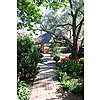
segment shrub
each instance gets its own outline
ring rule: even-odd
[[[78,59],[70,60],[69,58],[65,58],[61,60],[61,63],[56,63],[55,67],[56,65],[56,69],[64,71],[69,75],[70,75],[74,77],[80,76],[84,76],[84,60]]]
[[[61,83],[64,89],[68,91],[69,90],[74,93],[78,95],[82,94],[83,92],[83,85],[84,81],[83,83],[84,79],[83,81],[84,73],[84,58],[77,59],[79,58],[71,60],[70,58],[63,58],[65,59],[61,59],[61,61],[55,64],[56,68],[56,75],[58,79]]]
[[[21,80],[25,80],[32,79],[34,80],[39,71],[40,67],[37,66],[38,63],[43,61],[42,60],[41,58],[43,57],[41,53],[40,54],[41,48],[39,47],[34,46],[34,42],[32,41],[31,40],[29,37],[24,36],[23,38],[18,38],[17,41],[17,72],[18,78],[19,76]]]
[[[55,56],[53,59],[55,62],[56,60],[56,64],[60,59],[60,57],[59,56]]]
[[[58,70],[60,70],[62,66],[62,63],[58,62],[56,63],[55,64],[55,68]]]
[[[84,93],[84,86],[82,82],[82,85],[78,85],[71,91],[74,93],[78,95],[80,95]]]
[[[67,90],[70,90],[71,91],[76,87],[75,83],[75,79],[72,79],[70,80],[65,81],[64,79],[62,83],[63,87],[64,88]]]
[[[52,42],[51,42],[49,46],[49,52],[51,57],[53,57],[58,54],[60,54],[60,48],[57,48],[61,45],[60,44]]]
[[[80,86],[80,83],[76,82],[75,79],[73,79],[67,80],[69,79],[65,80],[63,78],[63,81],[61,83],[64,89],[68,91],[69,90],[74,93],[78,95],[80,95],[84,93],[84,89],[83,84],[82,82]]]
[[[19,78],[17,80],[17,94],[18,100],[29,100],[29,96],[28,96],[30,92],[29,91],[28,86],[27,88],[26,82],[25,84],[22,80],[21,82]]]
[[[63,71],[59,70],[56,72],[56,75],[59,81],[62,81],[63,78],[67,76],[66,72],[61,72]]]

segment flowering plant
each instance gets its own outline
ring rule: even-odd
[[[70,58],[62,58],[64,59],[60,60],[60,62],[63,62],[65,60],[70,60]]]
[[[81,60],[79,61],[84,62],[84,60]]]
[[[60,60],[60,62],[63,62],[63,60]]]
[[[81,76],[79,75],[83,76],[84,65],[83,61],[84,63],[84,58],[83,60],[78,58],[72,60],[69,58],[64,58],[60,60],[61,65],[59,66],[60,67],[56,66],[57,69],[65,71],[70,75],[75,76],[73,77]]]
[[[78,59],[74,59],[74,61],[78,61],[80,59],[76,58]]]
[[[63,58],[65,60],[68,58]]]
[[[84,58],[80,58],[79,60],[79,58],[73,59],[68,58],[64,58],[59,61],[61,62],[56,63],[55,67],[56,65],[56,75],[59,80],[60,81],[62,85],[65,90],[69,90],[74,93],[78,94],[82,94],[83,92],[83,87],[84,79],[83,81],[84,73]]]

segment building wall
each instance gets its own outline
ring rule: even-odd
[[[44,47],[44,54],[48,54],[49,52],[49,47]]]

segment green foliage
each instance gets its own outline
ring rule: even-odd
[[[61,82],[62,85],[65,90],[69,90],[74,93],[80,96],[80,95],[84,93],[84,89],[83,82],[80,86],[80,83],[76,82],[75,79],[66,80],[62,79],[64,80]]]
[[[61,72],[63,71],[59,70],[56,72],[56,75],[59,81],[62,81],[63,78],[67,76],[66,72]]]
[[[75,79],[72,79],[70,80],[65,81],[64,79],[62,83],[63,87],[64,88],[68,90],[72,90],[71,91],[76,87],[75,83]]]
[[[81,38],[85,36],[83,36],[84,31],[81,31],[85,28],[83,27],[84,25],[84,0],[64,0],[56,1],[58,0],[53,0],[48,3],[45,3],[45,5],[47,8],[51,8],[51,11],[45,15],[41,22],[42,22],[41,29],[42,30],[46,32],[48,32],[56,38],[54,39],[59,41],[57,42],[63,42],[63,44],[68,45],[71,47],[72,51],[71,51],[73,59],[74,58],[76,58],[78,53],[77,53],[76,49],[77,51],[77,46],[76,44],[79,38],[81,37]],[[60,30],[62,34],[61,35],[57,34],[58,32],[56,31]],[[70,36],[71,37],[67,37],[67,35],[65,34],[69,34]],[[69,40],[72,38],[74,38],[74,40],[72,41]],[[58,13],[57,11],[58,9]],[[60,15],[59,13],[60,11]],[[67,32],[68,31],[70,32]]]
[[[51,57],[53,57],[57,55],[58,54],[60,54],[60,49],[58,48],[59,46],[59,44],[51,42],[49,46],[49,52],[51,55]]]
[[[61,63],[59,62],[55,64],[57,70],[67,71],[66,72],[67,74],[72,76],[75,77],[79,76],[83,76],[84,70],[84,62],[83,64],[80,60],[72,62],[74,61],[68,59],[64,60],[65,59],[61,60],[64,62]]]
[[[28,31],[33,31],[34,34],[36,30],[33,28],[37,28],[32,26],[38,24],[42,24],[43,25],[39,27],[43,30],[42,31],[48,32],[47,31],[49,30],[50,33],[54,35],[56,30],[57,30],[59,25],[61,25],[62,29],[60,30],[64,30],[67,31],[65,30],[75,29],[73,33],[75,33],[75,35],[73,35],[75,38],[77,42],[78,37],[80,37],[77,32],[81,33],[79,32],[84,29],[84,26],[82,30],[83,22],[83,20],[82,20],[84,16],[84,0],[69,0],[71,1],[67,0],[59,0],[61,1],[55,0],[17,0],[17,19],[18,17],[17,25],[17,29],[21,29],[27,27],[28,27]],[[58,16],[57,17],[53,14],[50,14],[54,16],[53,20],[50,18],[45,18],[43,19],[41,14],[39,13],[40,11],[39,6],[41,6],[41,5],[47,8],[49,8],[54,11],[57,12],[57,11],[62,9],[62,13]],[[69,41],[65,42],[65,44],[69,45],[71,44],[67,42]],[[72,25],[73,22],[76,25]],[[76,45],[71,45],[71,47],[74,46]],[[75,56],[74,59],[77,55],[77,52]],[[72,4],[72,9],[71,7]],[[74,40],[73,43],[75,42]],[[48,20],[48,21],[45,21],[47,20]],[[55,23],[54,21],[55,19]],[[49,25],[48,22],[49,21]],[[78,30],[80,31],[77,31]],[[83,31],[82,32],[83,34]],[[65,33],[66,35],[66,32]],[[57,38],[57,35],[56,36]]]
[[[36,25],[38,23],[39,25],[40,21],[40,20],[42,16],[39,12],[41,10],[38,9],[36,4],[34,4],[32,0],[17,0],[17,17],[19,21],[17,23],[17,29],[20,29],[24,27],[28,27],[28,31],[33,30],[34,33],[35,29],[34,31],[33,27],[32,23],[34,22]]]
[[[73,70],[71,71],[75,72],[72,74],[77,77],[78,76],[82,76],[83,78],[84,74],[84,63],[82,63],[79,59],[78,61],[74,61],[71,67],[72,67]]]
[[[26,84],[26,82],[25,84],[22,80],[21,82],[19,78],[17,80],[17,94],[18,100],[29,100],[28,94],[29,95],[30,94],[29,90]]]
[[[84,71],[84,58],[76,59],[72,60],[68,58],[65,58],[61,60],[62,61],[55,64],[56,68],[56,75],[58,79],[61,83],[64,89],[68,91],[69,90],[74,93],[78,95],[83,94],[84,89],[82,88],[84,88],[83,85],[84,81],[83,83]]]
[[[56,11],[60,8],[58,7],[63,7],[63,2],[65,5],[65,2],[63,1],[59,2],[55,0],[52,1],[52,2],[49,0],[44,0],[46,1],[42,0],[17,0],[17,17],[19,21],[17,23],[17,29],[20,29],[24,27],[28,27],[28,30],[26,31],[31,31],[31,29],[34,33],[35,31],[33,28],[33,27],[32,23],[36,24],[40,24],[40,21],[42,16],[39,12],[40,10],[41,9],[37,8],[43,4],[44,7],[48,8],[49,7],[53,9],[55,11]]]
[[[41,48],[39,47],[34,46],[33,40],[32,42],[30,39],[30,37],[23,36],[23,38],[18,38],[17,41],[17,72],[18,78],[19,76],[21,80],[27,80],[32,79],[34,80],[39,71],[40,67],[37,66],[38,63],[43,61],[42,60],[41,58],[43,57],[41,53],[40,52]]]
[[[60,60],[60,57],[58,56],[54,56],[53,60],[57,62],[56,63]]]
[[[82,85],[78,85],[71,91],[74,93],[78,95],[80,95],[84,93],[84,86],[82,82]]]
[[[45,0],[44,4],[45,2],[44,6],[45,6],[47,10],[48,7],[52,9],[56,12],[57,12],[59,8],[66,7],[69,9],[71,9],[68,4],[66,0],[60,0],[62,1],[54,0]]]

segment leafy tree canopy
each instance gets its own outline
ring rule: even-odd
[[[52,11],[44,16],[42,19],[42,23],[41,24],[39,29],[38,27],[38,30],[47,32],[48,33],[52,35],[55,39],[60,40],[56,42],[57,44],[58,42],[61,43],[60,41],[62,41],[66,44],[64,45],[69,45],[72,50],[72,57],[75,58],[78,54],[77,49],[77,45],[78,39],[82,37],[82,35],[84,39],[83,32],[84,34],[84,0],[60,0],[63,1],[58,4],[58,1],[57,0],[54,2],[53,1],[49,3],[49,7],[51,7],[53,11]],[[61,8],[61,11],[59,16],[57,15],[56,10],[58,10],[57,6],[58,7]],[[72,42],[70,41],[68,36],[67,35],[68,33],[71,34],[72,40]],[[61,7],[61,3],[63,6]],[[56,5],[56,8],[53,8],[55,7]],[[54,3],[54,7],[53,6]]]
[[[47,8],[51,8],[55,11],[56,11],[60,8],[58,7],[63,7],[63,5],[68,6],[67,3],[67,1],[65,0],[59,0],[61,1],[57,0],[17,0],[17,19],[18,17],[17,24],[17,30],[20,29],[27,27],[29,28],[27,29],[28,31],[33,30],[33,34],[35,31],[33,28],[33,24],[40,24],[40,20],[42,16],[39,12],[40,10],[38,7],[42,5]]]
[[[28,27],[28,31],[33,30],[34,33],[33,24],[41,23],[40,22],[40,20],[42,16],[39,12],[40,11],[37,7],[37,5],[32,1],[34,0],[17,0],[17,19],[18,17],[17,25],[17,29],[22,29],[20,28]]]
[[[84,0],[18,0],[17,3],[17,16],[20,21],[18,21],[17,25],[19,26],[16,28],[20,29],[24,27],[28,27],[28,31],[33,30],[33,33],[35,33],[36,27],[33,27],[33,24],[41,24],[41,29],[38,30],[43,31],[44,31],[52,35],[54,35],[56,29],[58,32],[60,30],[61,32],[61,28],[65,28],[67,31],[70,30],[72,31],[73,37],[73,44],[70,43],[69,39],[63,36],[59,36],[64,40],[65,40],[65,43],[69,45],[72,49],[73,50],[72,53],[73,57],[76,57],[77,55],[77,43],[80,33],[81,31],[82,33],[82,28],[84,31],[83,23],[84,25]],[[41,21],[41,19],[42,15],[38,12],[41,10],[37,7],[41,6],[41,5],[47,8],[47,9],[51,9],[55,11],[56,12],[61,8],[63,13],[64,14],[59,17],[57,16],[54,17],[54,20],[52,16],[52,21],[48,20],[49,16],[44,20],[42,19],[44,21]],[[59,37],[57,36],[55,35],[55,37]],[[59,27],[59,30],[58,29]]]

